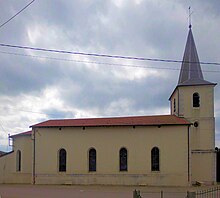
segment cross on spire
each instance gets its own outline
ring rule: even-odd
[[[189,23],[189,28],[191,29],[192,26],[191,21],[191,15],[194,13],[191,11],[191,7],[189,5],[189,17],[188,15]]]

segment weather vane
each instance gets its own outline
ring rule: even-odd
[[[189,17],[188,15],[189,21],[189,28],[193,27],[192,26],[191,21],[191,15],[194,13],[191,11],[191,7],[189,5]]]

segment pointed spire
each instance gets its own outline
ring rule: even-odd
[[[187,41],[183,58],[183,60],[179,77],[178,86],[183,85],[195,85],[210,84],[214,84],[204,80],[203,75],[200,64],[199,59],[197,52],[196,47],[193,36],[191,27],[192,27],[190,22],[189,29],[189,31],[187,39]]]

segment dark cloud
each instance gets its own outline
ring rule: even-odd
[[[220,62],[219,53],[220,32],[219,23],[219,1],[196,0],[192,2],[182,1],[142,1],[138,4],[131,0],[124,2],[120,5],[116,5],[115,1],[104,1],[100,0],[90,1],[76,0],[72,1],[47,0],[43,1],[36,1],[27,9],[5,26],[0,29],[0,43],[18,44],[36,47],[52,48],[75,51],[108,54],[154,58],[173,59],[182,60],[188,29],[187,15],[190,2],[192,9],[193,32],[199,55],[201,61]],[[180,64],[161,63],[105,59],[90,57],[74,56],[10,49],[0,46],[0,98],[10,98],[10,103],[4,100],[3,106],[18,106],[24,110],[32,110],[39,99],[37,111],[49,114],[49,118],[59,118],[76,117],[80,115],[110,116],[121,115],[154,114],[157,109],[169,109],[169,97],[176,85],[178,80],[179,71],[171,70],[180,68]],[[0,20],[4,22],[30,1],[24,0],[1,1]],[[108,64],[92,64],[73,61],[58,61],[47,59],[33,58],[3,54],[1,51],[13,52],[30,55],[54,57],[83,61],[104,62]],[[46,116],[39,115],[34,117],[31,113],[27,115],[21,115],[18,111],[16,119],[25,123],[43,121]],[[152,73],[152,69],[143,69],[109,65],[109,64],[128,64],[159,68]],[[219,83],[219,73],[204,72],[205,79]],[[56,89],[58,95],[45,96],[46,89]],[[219,71],[219,67],[211,65],[203,65],[203,70],[214,70]],[[215,99],[219,102],[220,88],[215,87]],[[55,96],[62,105],[58,106],[51,102]],[[220,130],[218,114],[216,120],[216,132]],[[22,129],[23,125],[16,124],[17,129]],[[160,70],[164,67],[172,68],[170,70]],[[30,97],[30,101],[26,100],[24,96]],[[7,123],[14,119],[10,117]],[[6,114],[0,114],[3,118]],[[28,105],[24,105],[24,100]]]
[[[0,59],[1,69],[0,75],[1,83],[0,90],[2,95],[10,95],[27,94],[31,92],[35,92],[40,91],[50,84],[55,84],[60,77],[60,72],[57,64],[51,63],[46,63],[37,61],[34,59],[30,60],[29,58],[18,57],[11,55],[0,54],[1,60]]]
[[[9,44],[11,43],[16,44],[20,44],[24,40],[25,32],[25,26],[29,23],[30,23],[31,18],[30,16],[34,14],[32,4],[29,8],[22,12],[12,20],[5,25],[1,27],[0,32],[1,33],[0,42]],[[9,1],[1,1],[0,4],[1,8],[0,17],[0,24],[2,24],[17,13],[19,11],[26,5],[31,1],[24,0],[20,0],[19,2],[15,0],[11,0]]]
[[[155,76],[149,76],[145,78],[137,80],[131,80],[116,78],[110,69],[106,69],[104,74],[100,73],[101,67],[100,70],[83,72],[69,73],[69,76],[66,76],[65,80],[61,82],[63,100],[69,105],[73,105],[78,108],[87,110],[92,108],[101,109],[104,116],[106,113],[104,110],[109,108],[110,105],[115,102],[126,99],[131,102],[132,106],[130,107],[132,111],[131,113],[134,114],[141,110],[146,111],[153,108],[165,107],[169,105],[168,99],[174,88],[174,83],[172,86],[173,79],[162,79],[167,82],[168,86],[164,86],[163,89],[156,88],[160,83],[158,78],[155,82]],[[174,76],[178,72],[173,72]],[[65,88],[65,84],[70,85]],[[80,91],[76,88],[80,86]],[[118,115],[123,112],[118,111]],[[173,81],[176,82],[176,76]],[[145,71],[143,68],[143,72]]]
[[[76,116],[72,113],[74,112],[69,111],[65,111],[60,109],[52,108],[48,109],[43,110],[43,113],[49,117],[49,119],[60,119],[69,118],[73,118]]]

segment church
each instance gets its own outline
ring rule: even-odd
[[[216,183],[215,123],[214,112],[214,88],[216,84],[208,81],[204,79],[198,56],[196,47],[190,25],[178,82],[170,96],[170,115],[142,116],[73,119],[48,120],[31,126],[31,131],[17,134],[10,137],[13,141],[13,150],[9,153],[3,154],[0,158],[0,183],[45,184],[102,185],[131,185],[166,186],[189,186],[197,182],[208,184]]]

